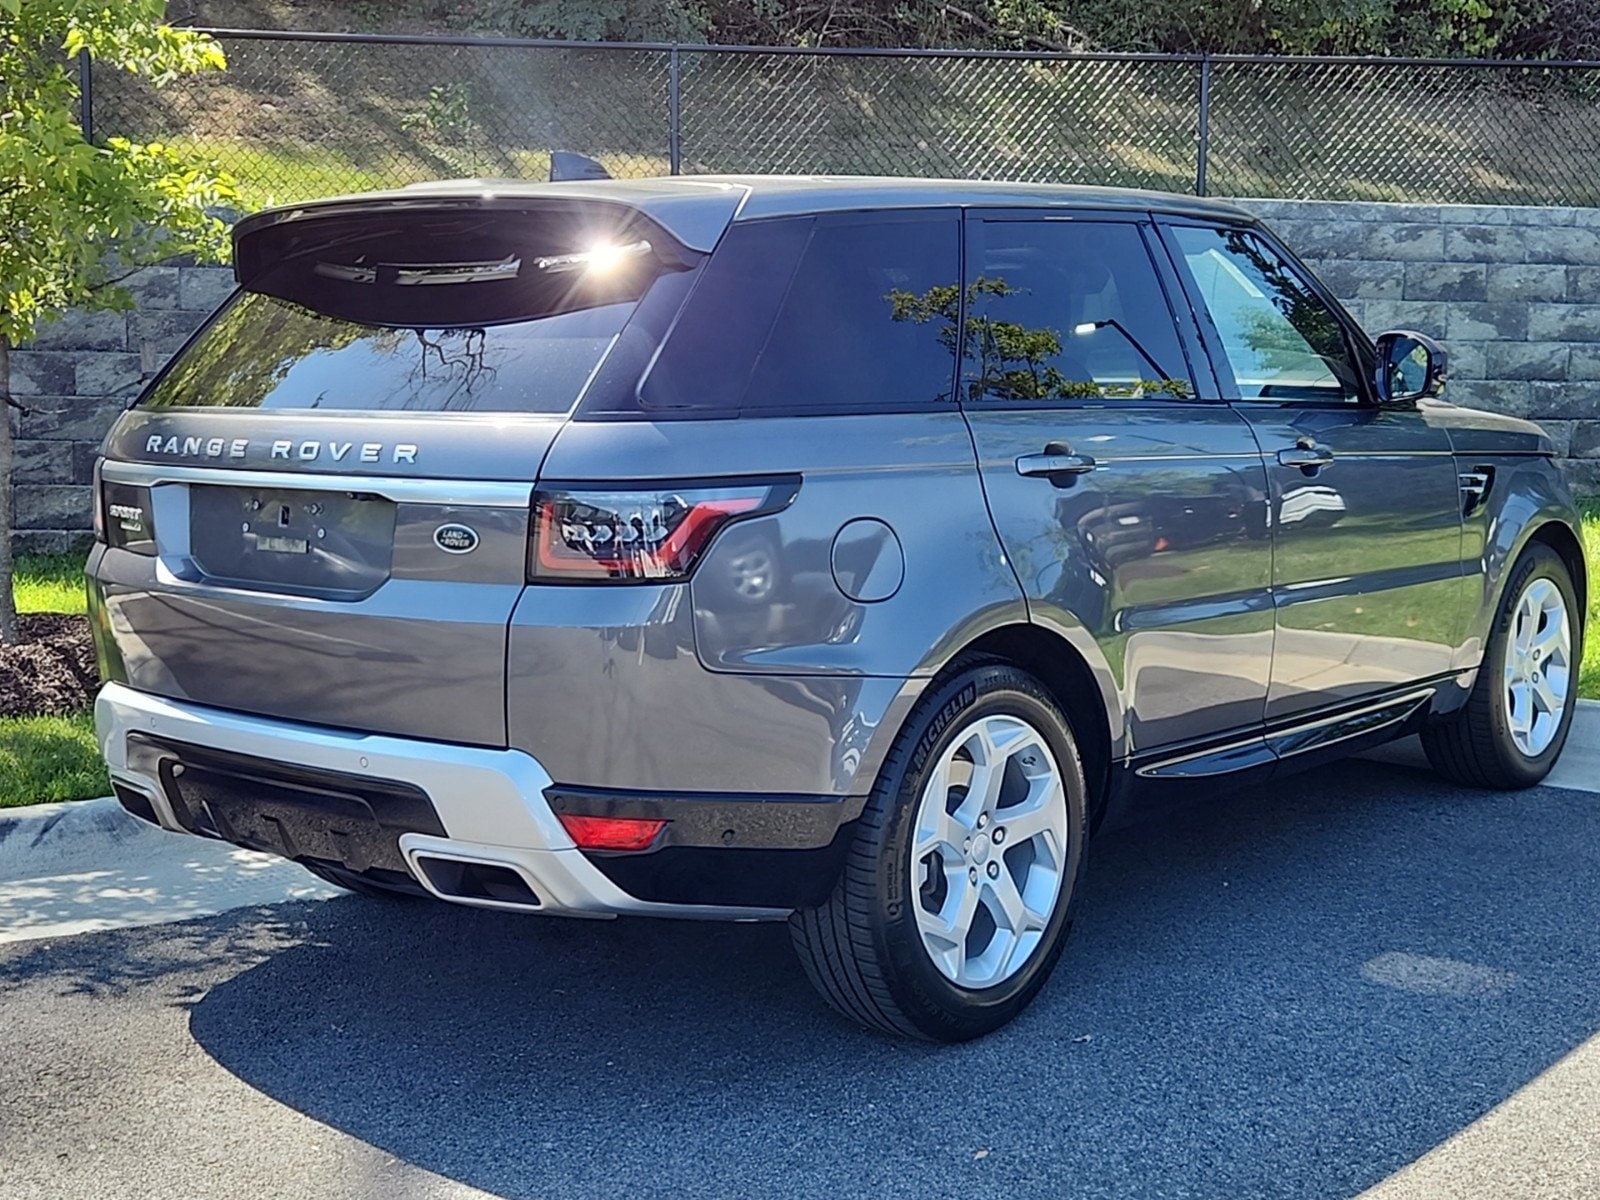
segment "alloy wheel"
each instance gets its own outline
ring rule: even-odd
[[[1551,745],[1558,733],[1569,699],[1572,682],[1572,629],[1565,599],[1557,583],[1542,575],[1530,581],[1514,606],[1504,669],[1506,714],[1514,745],[1525,758],[1536,758]]]
[[[999,985],[1019,972],[1040,945],[1060,898],[1068,848],[1068,818],[1061,770],[1042,733],[1027,721],[1007,714],[980,717],[962,730],[941,756],[925,783],[916,811],[911,871],[916,921],[922,944],[937,969],[956,985],[976,990]]]

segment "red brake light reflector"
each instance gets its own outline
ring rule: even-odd
[[[578,847],[585,850],[641,851],[649,848],[667,824],[665,819],[618,818],[571,814],[559,814],[559,820]]]
[[[527,578],[531,581],[671,581],[685,579],[716,533],[733,520],[777,512],[797,493],[797,480],[628,490],[544,487],[535,492]]]

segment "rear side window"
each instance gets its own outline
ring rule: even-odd
[[[918,319],[907,299],[957,287],[959,252],[955,212],[832,215],[734,224],[724,236],[638,393],[641,405],[647,411],[680,410],[719,415],[924,409],[949,403],[954,367],[953,340],[940,322]]]
[[[994,219],[982,221],[970,255],[967,284],[968,312],[964,341],[964,394],[967,402],[1114,401],[1152,397],[1170,399],[1192,396],[1192,383],[1169,305],[1139,227],[1132,222]]]

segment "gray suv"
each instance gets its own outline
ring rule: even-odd
[[[703,178],[435,184],[260,212],[235,229],[237,290],[108,435],[97,482],[101,533],[88,570],[100,662],[99,733],[121,803],[159,826],[282,854],[343,887],[532,913],[786,919],[811,980],[840,1012],[886,1032],[951,1042],[989,1032],[1016,1014],[1045,983],[1071,927],[1092,834],[1108,815],[1160,796],[1277,776],[1416,731],[1449,779],[1495,789],[1536,784],[1560,754],[1573,713],[1587,583],[1574,505],[1537,425],[1444,402],[1444,352],[1415,332],[1369,339],[1273,234],[1236,207],[1194,198],[1116,190],[885,179]]]

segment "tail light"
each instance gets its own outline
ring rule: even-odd
[[[92,473],[92,527],[95,542],[104,544],[106,540],[106,533],[101,473],[103,460],[96,458]]]
[[[527,575],[530,582],[608,582],[669,581],[686,579],[717,532],[732,522],[778,512],[792,501],[800,486],[797,479],[664,486],[641,489],[541,487],[534,495]]]
[[[580,850],[641,851],[650,848],[667,823],[664,819],[606,817],[571,814],[560,814],[559,820]]]
[[[107,545],[146,555],[157,553],[151,508],[152,497],[150,488],[110,481],[102,481],[96,493],[96,534]]]

